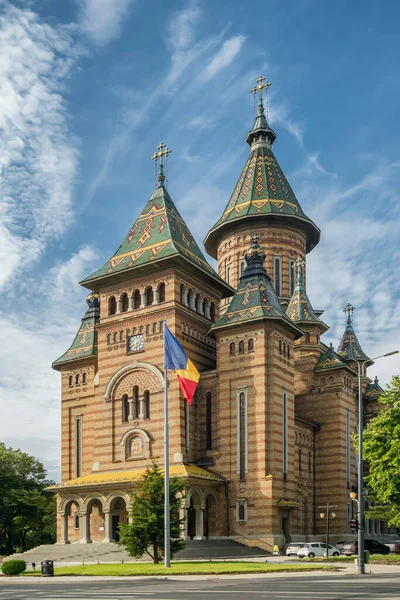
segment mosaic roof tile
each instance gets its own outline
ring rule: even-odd
[[[259,244],[255,235],[251,248],[244,255],[247,264],[234,296],[227,310],[216,322],[211,329],[211,332],[219,328],[239,324],[244,324],[248,322],[261,319],[278,320],[289,326],[298,338],[304,333],[288,318],[277,297],[263,263],[265,259],[265,252]]]
[[[295,265],[296,271],[296,285],[292,296],[286,311],[286,313],[291,320],[299,324],[314,324],[322,330],[320,331],[326,331],[330,328],[326,324],[321,321],[315,312],[307,295],[304,285],[304,261],[298,260]]]
[[[343,310],[348,313],[346,327],[337,351],[347,360],[362,361],[368,361],[372,362],[368,356],[364,353],[355,333],[353,328],[352,311],[355,309],[350,304]]]
[[[332,344],[322,353],[318,362],[314,370],[316,372],[321,372],[325,371],[339,368],[348,367],[345,360],[341,356],[336,353]]]
[[[81,282],[82,285],[90,285],[99,279],[135,268],[157,262],[170,257],[181,257],[210,276],[215,281],[229,291],[228,295],[232,295],[232,290],[218,275],[208,263],[164,186],[161,184],[155,191],[116,252],[102,267]]]
[[[365,395],[371,399],[376,399],[380,397],[384,392],[383,388],[379,385],[379,382],[377,377],[376,376],[373,382],[369,382],[366,391]]]
[[[97,336],[96,325],[100,319],[100,301],[99,294],[92,293],[87,296],[88,308],[82,320],[81,325],[70,348],[60,357],[53,363],[52,367],[58,370],[61,365],[74,361],[80,360],[94,356],[97,356]]]

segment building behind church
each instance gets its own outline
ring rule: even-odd
[[[382,388],[367,377],[365,369],[372,363],[363,351],[353,328],[352,306],[347,305],[344,335],[337,351],[324,338],[328,328],[321,318],[323,311],[312,306],[306,291],[306,255],[318,245],[321,230],[303,211],[272,150],[276,135],[267,121],[261,95],[254,124],[246,139],[251,152],[230,198],[217,222],[205,236],[205,249],[218,263],[218,273],[210,266],[166,189],[162,158],[169,151],[161,144],[159,148],[160,168],[157,187],[115,254],[99,269],[80,283],[90,290],[87,300],[88,307],[72,346],[52,364],[61,374],[62,426],[62,482],[50,488],[58,494],[58,543],[118,541],[118,525],[128,521],[131,490],[151,462],[163,466],[163,325],[165,321],[201,374],[194,402],[189,408],[172,373],[169,377],[170,475],[184,477],[188,487],[182,514],[185,518],[184,537],[199,539],[226,536],[271,550],[292,540],[324,539],[326,522],[320,518],[320,506],[334,503],[336,516],[331,522],[332,540],[351,535],[348,523],[355,511],[348,495],[356,481],[356,459],[351,438],[358,422],[357,362],[362,361],[365,414],[373,413]],[[366,533],[375,537],[388,533],[385,523],[366,521]]]

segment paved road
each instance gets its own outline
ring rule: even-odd
[[[354,575],[313,575],[279,577],[270,576],[248,578],[201,580],[188,579],[182,580],[138,580],[90,581],[86,580],[60,581],[50,580],[25,583],[21,581],[9,582],[0,581],[0,600],[125,600],[130,599],[181,600],[185,599],[196,600],[240,600],[261,600],[265,598],[269,600],[373,600],[400,600],[400,575],[368,575],[362,578]]]

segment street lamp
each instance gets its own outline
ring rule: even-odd
[[[364,545],[364,505],[363,462],[363,416],[362,373],[366,363],[369,363],[381,358],[391,356],[400,352],[396,350],[380,356],[362,361],[357,361],[358,371],[358,394],[359,414],[358,433],[359,441],[358,464],[358,498],[357,502],[358,514],[358,546],[357,569],[357,574],[365,574]],[[350,497],[354,496],[350,493]]]
[[[320,518],[323,519],[326,517],[327,522],[326,527],[326,554],[327,560],[329,557],[329,533],[330,517],[335,518],[336,517],[336,513],[332,512],[330,514],[330,509],[335,508],[336,508],[336,506],[330,505],[329,500],[326,505],[327,506],[321,506],[318,508],[322,508],[326,509],[326,513],[322,512],[320,514]]]

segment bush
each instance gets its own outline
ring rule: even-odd
[[[26,569],[26,562],[23,560],[11,560],[9,561],[3,562],[2,567],[1,565],[2,572],[6,575],[17,575],[25,571]]]

